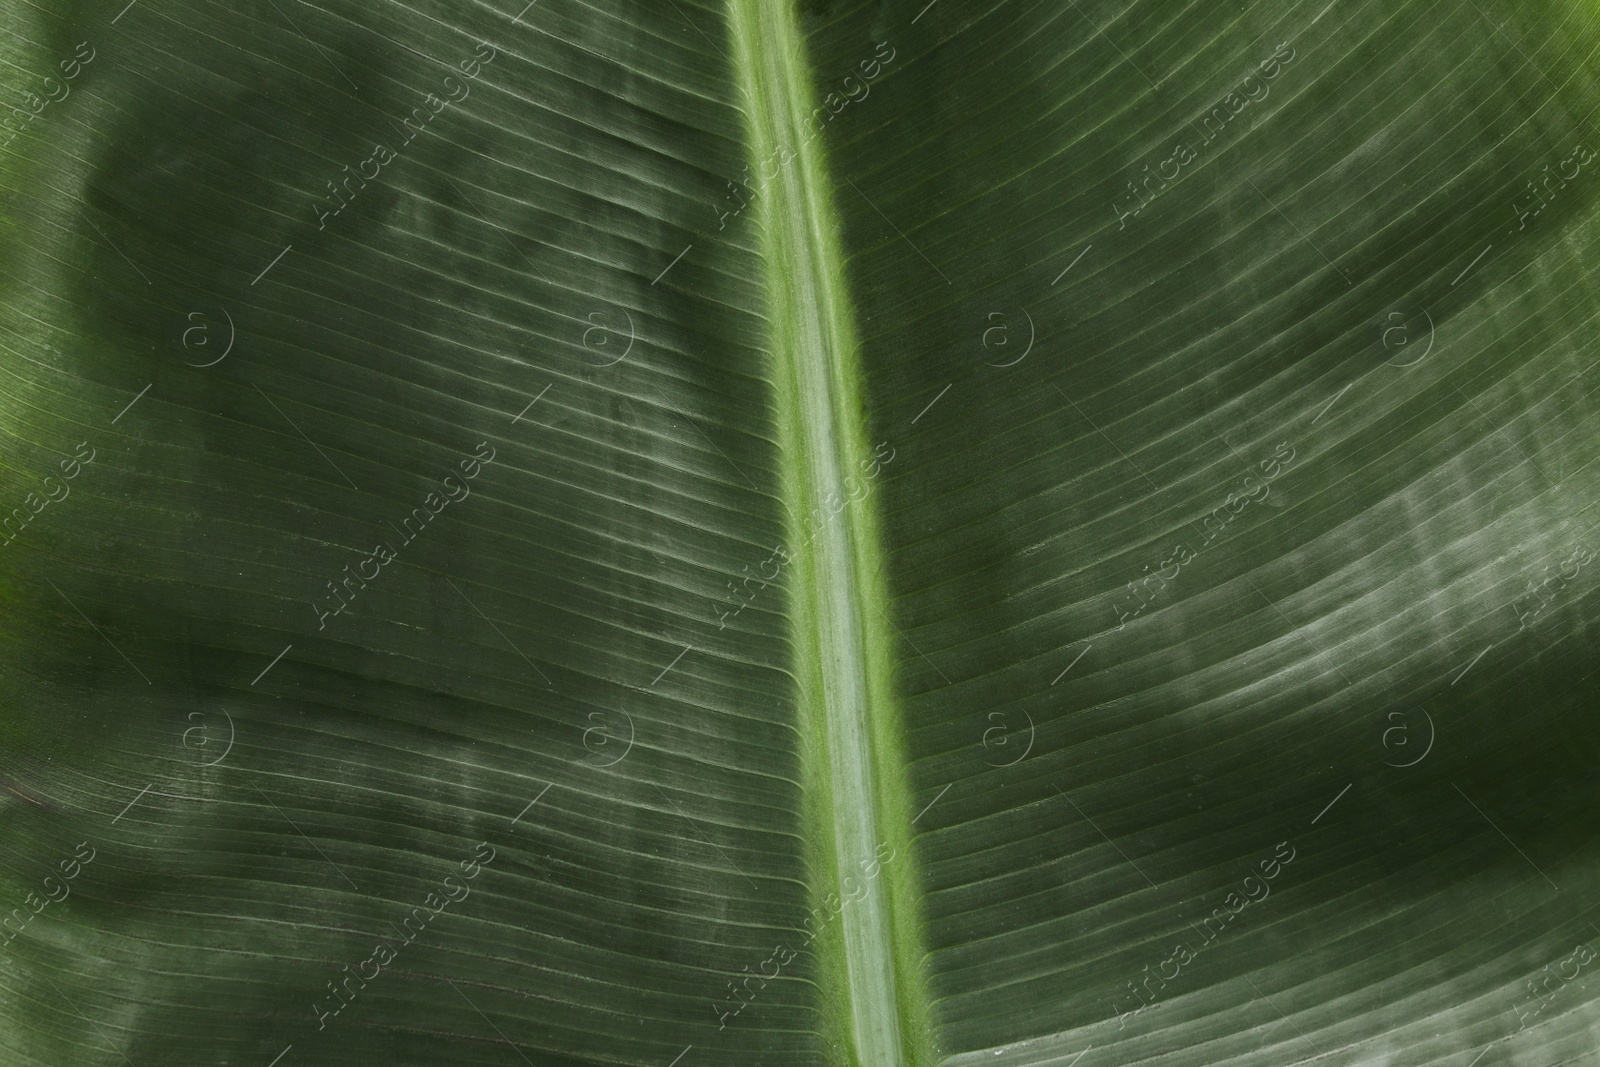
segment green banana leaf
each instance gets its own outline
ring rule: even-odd
[[[1600,9],[1590,0],[1002,0],[228,0],[0,0],[0,593],[1,597],[0,1065],[1014,1066],[1591,1063],[1599,1047],[1600,469],[1600,291]]]

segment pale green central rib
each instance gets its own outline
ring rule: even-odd
[[[870,496],[830,517],[833,504],[860,493],[869,457],[856,366],[856,341],[821,138],[806,143],[805,120],[816,103],[792,0],[729,0],[734,62],[746,100],[753,170],[762,180],[776,168],[777,176],[760,187],[757,217],[762,231],[786,496],[791,506],[791,544],[801,546],[791,581],[796,669],[801,711],[811,745],[805,764],[809,822],[825,844],[814,854],[813,893],[822,902],[831,893],[861,895],[841,908],[816,946],[830,1035],[858,1067],[897,1067],[932,1062],[910,876],[908,788],[897,738],[880,544]],[[895,849],[894,860],[879,868],[879,843]]]

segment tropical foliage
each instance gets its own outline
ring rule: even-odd
[[[1600,10],[1588,0],[1302,2],[953,0],[232,0],[0,0],[0,350],[0,594],[4,594],[0,1062],[10,1065],[975,1065],[1575,1063],[1600,1049],[1597,688],[1597,182]]]

